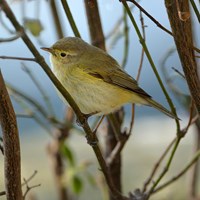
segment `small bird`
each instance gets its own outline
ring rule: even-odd
[[[116,60],[104,51],[87,43],[81,39],[76,37],[67,37],[59,40],[49,48],[44,47],[40,49],[50,52],[50,59],[53,72],[78,105],[82,113],[89,115],[105,115],[115,111],[124,105],[128,103],[142,104],[143,105],[151,106],[159,110],[168,116],[173,118],[177,118],[174,114],[169,111],[160,104],[153,100],[152,97],[139,87],[137,81],[134,79],[120,67]]]

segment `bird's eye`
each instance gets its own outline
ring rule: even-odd
[[[61,57],[65,57],[66,55],[66,53],[62,53],[64,52],[60,53]]]

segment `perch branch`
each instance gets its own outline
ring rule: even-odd
[[[87,119],[83,113],[82,113],[77,105],[68,92],[52,72],[49,67],[46,63],[44,59],[40,54],[28,36],[25,32],[23,27],[20,25],[12,11],[6,1],[7,0],[0,0],[0,5],[2,9],[5,13],[8,18],[17,31],[22,31],[22,39],[32,53],[36,59],[37,62],[42,68],[60,92],[68,102],[69,104],[73,109],[76,114],[77,117],[80,124],[84,130],[85,131],[88,142],[91,146],[95,154],[105,178],[111,192],[114,198],[120,200],[122,199],[125,200],[129,198],[122,196],[122,194],[116,190],[110,177],[109,169],[108,168],[102,154],[100,149],[97,143],[97,139],[96,135],[92,132],[87,121]]]
[[[200,84],[198,75],[197,70],[197,65],[195,60],[193,42],[192,38],[193,38],[190,15],[189,4],[188,0],[179,1],[178,6],[175,0],[165,0],[165,3],[169,19],[174,37],[174,39],[180,59],[183,69],[190,91],[192,97],[195,103],[198,112],[200,113]]]

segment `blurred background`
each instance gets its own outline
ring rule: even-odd
[[[144,182],[149,175],[155,163],[161,154],[176,135],[176,128],[174,120],[170,119],[158,111],[149,107],[141,106],[136,106],[136,114],[134,127],[131,136],[122,153],[123,160],[122,169],[123,190],[125,194],[143,186]],[[53,200],[58,199],[52,174],[50,160],[47,151],[47,147],[53,138],[49,135],[49,130],[53,132],[54,128],[47,122],[42,122],[43,126],[31,117],[22,117],[25,109],[28,112],[27,108],[22,106],[15,98],[11,98],[17,115],[21,115],[18,119],[18,124],[21,144],[22,162],[22,177],[27,178],[31,176],[36,169],[38,173],[30,183],[30,185],[41,184],[41,186],[31,190],[32,198]],[[150,19],[143,15],[145,27],[146,43],[157,68],[176,107],[178,115],[182,120],[181,123],[182,127],[186,126],[189,117],[187,107],[188,89],[186,83],[173,69],[174,68],[182,72],[181,65],[176,51],[174,42],[171,36],[156,26]],[[66,107],[58,96],[53,85],[40,66],[33,62],[14,60],[4,60],[0,59],[0,69],[6,82],[37,100],[42,106],[46,106],[40,92],[24,68],[24,64],[28,68],[47,94],[55,114],[56,118],[62,121],[64,118]],[[9,4],[20,23],[24,24],[27,32],[34,44],[44,57],[49,65],[49,55],[41,50],[40,47],[49,47],[58,40],[58,36],[55,27],[50,1],[44,0],[37,1],[19,0],[9,0]],[[106,199],[105,187],[103,189],[103,182],[96,159],[82,132],[74,129],[67,140],[68,147],[73,151],[73,156],[77,163],[79,172],[81,192],[76,194],[76,199],[84,200],[89,198],[95,200]],[[99,0],[98,3],[104,34],[106,38],[106,49],[121,65],[123,61],[124,51],[123,24],[118,22],[123,16],[123,6],[119,1],[107,0]],[[156,100],[169,109],[169,107],[150,65],[146,57],[144,56],[143,66],[139,83],[140,86]],[[193,126],[183,140],[174,159],[173,165],[165,178],[167,180],[178,172],[190,160],[194,149],[195,129]],[[125,69],[131,76],[136,78],[140,62],[142,47],[128,17],[129,37],[129,46],[128,57]],[[187,199],[188,193],[187,189],[191,179],[190,172],[175,183],[152,197],[154,199]],[[81,36],[84,40],[90,43],[89,32],[84,3],[84,1],[68,1],[69,6]],[[139,1],[141,6],[165,27],[170,30],[170,26],[165,8],[164,1],[146,1]],[[12,42],[0,42],[0,55],[24,57],[31,58],[34,57],[20,38]],[[0,38],[7,38],[12,36],[13,28],[3,12],[0,12]],[[60,1],[55,1],[59,16],[61,20],[64,36],[74,36],[64,12]],[[184,95],[185,109],[180,99],[176,99],[165,79],[165,75],[168,77],[174,77],[173,82]],[[125,121],[122,128],[129,127],[131,112],[131,105],[125,107],[126,113]],[[3,179],[3,156],[0,154],[0,191],[4,190]],[[132,12],[139,26],[140,26],[140,12],[136,7],[132,7]],[[192,17],[194,33],[199,33],[199,24],[195,16]],[[200,39],[198,34],[194,35],[195,42],[198,46]],[[84,171],[89,171],[92,178],[88,181],[89,178],[84,175]],[[99,130],[104,130],[107,122],[105,122]],[[115,26],[116,27],[116,31],[109,37]],[[36,114],[38,110],[33,110]],[[91,180],[95,183],[89,183]],[[6,199],[1,196],[0,199]]]

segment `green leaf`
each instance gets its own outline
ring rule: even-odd
[[[24,22],[25,27],[30,31],[32,35],[38,37],[43,29],[43,27],[41,23],[38,19],[25,19]]]
[[[72,188],[74,193],[76,194],[80,194],[83,189],[83,183],[80,177],[76,175],[74,175],[72,179]]]
[[[94,175],[90,174],[92,173],[87,172],[86,175],[88,181],[91,186],[96,187],[97,185],[96,179],[95,179]]]
[[[61,146],[61,152],[66,159],[69,163],[71,166],[75,166],[74,156],[71,150],[68,145],[64,144],[62,145]]]

